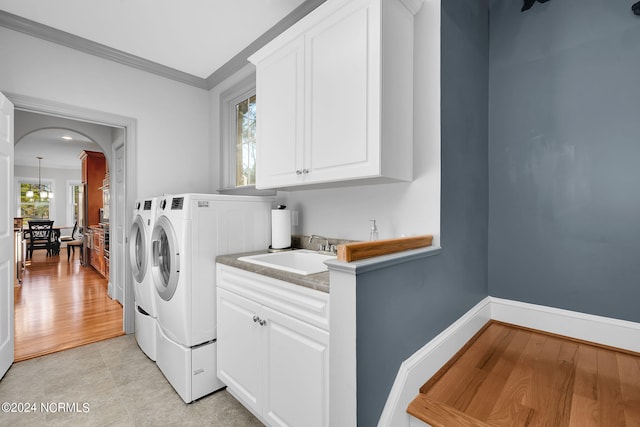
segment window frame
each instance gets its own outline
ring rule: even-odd
[[[74,187],[82,187],[82,180],[67,180],[66,185],[66,210],[65,208],[66,222],[68,224],[75,224],[75,221],[79,219],[76,216],[76,211],[79,211],[79,206],[75,207],[74,192]]]
[[[256,95],[256,77],[254,72],[222,93],[220,97],[220,168],[221,188],[218,192],[229,194],[264,195],[274,195],[276,190],[259,190],[255,188],[255,185],[237,186],[236,179],[236,144],[237,138],[236,105],[241,102],[251,97]],[[259,120],[259,110],[257,110],[256,116],[256,120]],[[256,157],[256,164],[261,160]],[[256,97],[256,108],[259,101]]]
[[[38,186],[38,179],[30,177],[15,177],[16,212],[16,217],[20,217],[27,218],[22,216],[21,187],[22,184],[28,184],[34,186]],[[55,203],[56,199],[54,195],[53,199],[48,199],[48,217],[43,219],[55,219]],[[40,184],[44,187],[48,187],[49,191],[55,195],[55,191],[54,180],[48,179],[41,179]],[[42,218],[33,218],[37,220]]]

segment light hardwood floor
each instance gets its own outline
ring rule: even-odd
[[[68,261],[64,247],[59,256],[47,257],[45,251],[35,251],[33,259],[28,261],[22,284],[14,283],[15,333],[14,357],[16,362],[51,353],[123,335],[123,307],[116,301],[109,298],[107,294],[107,280],[90,267],[81,267],[77,253]]]
[[[640,355],[599,346],[496,322],[491,322],[437,374],[420,389],[420,393],[409,407],[408,412],[432,426],[580,426],[625,427],[640,426]]]

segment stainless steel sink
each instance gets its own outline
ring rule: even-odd
[[[336,256],[313,251],[300,249],[301,250],[295,250],[246,256],[238,258],[239,260],[267,267],[302,275],[308,275],[327,271],[328,267],[323,262],[327,260],[336,259]]]

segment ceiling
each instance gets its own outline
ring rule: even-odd
[[[307,0],[189,0],[185,1],[153,0],[0,0],[0,10],[117,50],[203,79],[207,78],[277,24],[301,6]]]
[[[84,150],[95,151],[102,151],[99,145],[79,133],[62,129],[46,129],[36,131],[24,137],[19,143],[15,145],[14,154],[14,165],[19,166],[38,166],[38,161],[37,156],[42,157],[41,164],[41,168],[80,169],[81,163],[79,157],[80,153]],[[63,139],[63,136],[72,138],[71,140]]]
[[[175,79],[174,70],[188,77],[178,75],[177,80],[207,89],[245,63],[247,56],[263,44],[325,0],[189,0],[180,2],[165,0],[0,0],[0,25],[100,56],[103,48],[108,49],[108,58],[117,60],[119,54],[127,55],[125,63],[132,65],[131,57],[141,58],[142,68]],[[58,129],[46,129],[28,134],[15,148],[15,165],[38,166],[37,156],[42,156],[42,168],[79,168],[78,153],[83,150],[100,150],[99,146],[79,133]],[[224,75],[210,78],[226,66]],[[72,136],[72,141],[65,141],[61,136]],[[170,70],[157,69],[157,64]]]

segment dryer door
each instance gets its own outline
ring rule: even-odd
[[[131,229],[129,243],[130,261],[133,275],[137,283],[141,283],[146,274],[147,266],[147,238],[144,225],[141,216],[137,215]]]
[[[162,215],[158,219],[153,230],[151,241],[152,243],[152,273],[156,289],[161,298],[166,301],[170,300],[174,294],[177,286],[180,272],[180,264],[178,242],[173,228],[166,216]]]

